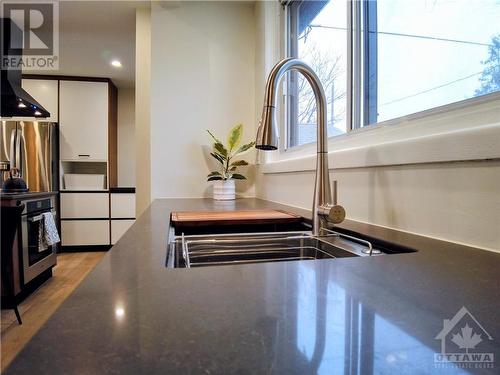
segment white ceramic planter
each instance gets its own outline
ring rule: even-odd
[[[213,189],[213,199],[218,200],[235,200],[235,181],[231,179],[229,180],[219,180],[214,182]]]

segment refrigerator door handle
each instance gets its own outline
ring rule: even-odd
[[[17,152],[17,167],[20,173],[21,177],[25,180],[29,187],[29,182],[28,173],[29,175],[28,167],[27,152],[27,148],[24,129],[24,124],[21,124],[18,128],[18,133],[17,137],[18,145],[16,152]]]
[[[11,131],[9,154],[10,168],[17,168],[16,164],[17,154],[16,150],[17,140],[17,128],[16,128]]]
[[[19,171],[21,174],[21,176],[23,176],[22,163],[21,140],[22,134],[19,128],[17,128],[16,131],[15,146],[14,151],[15,149],[15,166]]]

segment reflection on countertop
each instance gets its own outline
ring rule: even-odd
[[[243,265],[189,269],[169,269],[165,267],[166,246],[170,212],[176,210],[217,209],[218,203],[208,199],[169,199],[155,201],[64,303],[14,361],[5,374],[31,374],[35,368],[38,374],[76,373],[177,374],[193,373],[260,374],[374,374],[385,373],[406,374],[442,372],[449,373],[497,373],[500,359],[495,358],[494,368],[458,368],[435,361],[435,353],[441,352],[441,341],[435,338],[443,328],[443,320],[452,318],[464,305],[494,340],[488,340],[485,334],[472,352],[500,353],[500,291],[499,284],[500,254],[351,222],[342,226],[418,249],[416,253],[372,257]],[[228,209],[281,208],[307,216],[305,211],[257,199],[243,199],[232,202]],[[448,351],[463,352],[449,336]],[[462,325],[461,321],[449,334],[458,334]]]

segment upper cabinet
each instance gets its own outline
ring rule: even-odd
[[[65,81],[61,80],[59,89],[60,97],[60,156],[61,160],[74,161],[108,161],[108,155],[109,87],[107,82]]]
[[[27,92],[50,113],[51,117],[42,119],[42,121],[58,122],[58,80],[28,79],[22,79],[22,88]],[[33,120],[33,117],[28,119]]]

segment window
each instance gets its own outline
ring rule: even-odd
[[[307,62],[314,70],[322,82],[327,98],[327,127],[329,136],[346,133],[347,50],[347,38],[346,17],[347,1],[343,1],[300,1],[292,2],[289,6],[288,28],[289,32],[288,51],[290,56],[297,57]],[[287,109],[288,119],[288,147],[314,142],[316,138],[316,111],[314,95],[307,81],[301,74],[292,72],[289,76]]]
[[[495,0],[422,0],[406,1],[394,0],[360,1],[330,0],[326,1],[293,1],[287,4],[288,55],[303,59],[311,65],[322,81],[328,101],[328,135],[334,136],[350,130],[478,96],[500,91],[500,3]],[[316,141],[316,115],[314,97],[307,83],[297,72],[289,75],[287,90],[288,148]]]

